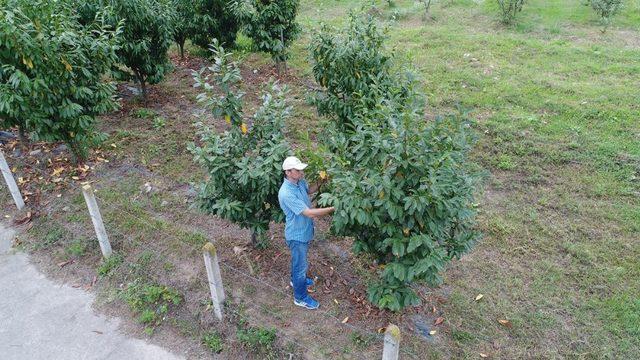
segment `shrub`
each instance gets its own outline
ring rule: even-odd
[[[612,17],[616,15],[623,7],[623,0],[590,0],[588,3],[598,16],[600,16],[601,21],[604,26],[603,31],[610,25]]]
[[[174,14],[168,4],[162,1],[154,0],[113,0],[111,4],[112,10],[112,23],[124,21],[122,45],[118,52],[120,62],[128,68],[117,71],[119,78],[125,80],[133,79],[139,84],[144,98],[147,99],[147,84],[155,84],[160,82],[171,68],[170,62],[167,53],[174,35],[172,27]]]
[[[497,0],[501,13],[501,19],[504,24],[510,24],[514,22],[518,13],[522,11],[522,8],[526,0]]]
[[[425,125],[419,112],[397,114],[385,106],[361,119],[353,136],[347,137],[335,131],[330,137],[331,147],[339,150],[328,170],[331,175],[332,192],[321,194],[320,204],[336,207],[332,227],[337,234],[354,237],[354,251],[372,253],[381,265],[380,281],[369,286],[369,300],[381,307],[396,310],[420,302],[410,286],[413,281],[426,280],[429,285],[437,285],[441,280],[439,274],[448,262],[469,250],[479,235],[473,228],[474,210],[473,197],[477,176],[465,163],[471,142],[466,119],[458,116],[449,116]]]
[[[244,25],[244,33],[253,40],[254,47],[258,50],[269,53],[277,65],[278,73],[282,71],[281,67],[288,58],[287,49],[292,41],[296,39],[300,31],[300,25],[295,21],[299,5],[299,0],[275,0],[271,1],[257,0],[248,0],[234,3],[234,8]]]
[[[204,49],[208,49],[213,40],[217,39],[219,43],[227,47],[233,47],[240,24],[230,6],[231,2],[228,0],[195,0],[195,5],[196,13],[194,23],[194,31],[191,36],[192,42]]]
[[[323,88],[322,92],[317,93],[313,100],[320,114],[327,116],[334,120],[343,131],[352,132],[356,129],[352,121],[353,115],[364,109],[374,108],[378,104],[392,98],[396,99],[395,104],[401,108],[410,101],[406,93],[396,93],[397,81],[408,82],[409,78],[391,77],[392,58],[383,51],[384,35],[377,26],[373,17],[369,15],[357,15],[351,12],[348,26],[341,30],[335,30],[325,25],[314,37],[310,45],[313,61],[313,73],[316,80]]]
[[[199,30],[194,24],[196,17],[196,0],[171,0],[171,4],[175,11],[174,21],[172,26],[174,39],[179,49],[181,58],[184,59],[184,46],[187,39],[192,37],[194,33]]]
[[[230,55],[220,46],[214,43],[213,50],[215,57],[214,65],[208,68],[210,73],[206,75],[204,69],[194,75],[196,86],[204,88],[205,92],[199,95],[198,99],[219,118],[224,118],[231,128],[221,134],[199,123],[200,145],[190,144],[189,149],[195,156],[195,160],[205,168],[209,178],[200,188],[200,205],[203,210],[229,220],[251,230],[254,245],[263,244],[264,237],[271,221],[282,222],[283,215],[279,208],[277,195],[282,180],[281,161],[292,152],[282,133],[285,119],[290,116],[290,110],[285,101],[287,90],[275,84],[271,84],[268,90],[262,96],[262,104],[253,117],[253,125],[249,126],[242,113],[241,93],[236,93],[235,86],[241,79],[237,66],[229,60]],[[218,96],[214,91],[214,86],[207,82],[212,78],[222,90],[223,96]]]
[[[346,80],[341,87],[355,92],[335,92],[327,109],[333,121],[322,137],[330,155],[328,172],[331,176],[330,190],[319,197],[321,206],[335,206],[332,228],[336,234],[353,237],[355,253],[365,252],[374,255],[380,265],[380,279],[368,287],[369,300],[380,307],[395,310],[419,303],[419,299],[410,285],[421,279],[434,286],[441,281],[439,273],[449,261],[469,250],[479,235],[474,229],[474,214],[473,196],[478,178],[477,173],[467,162],[467,154],[473,142],[469,120],[460,115],[442,117],[433,122],[425,122],[423,96],[416,89],[418,84],[411,75],[396,72],[390,58],[382,52],[382,39],[375,23],[363,17],[352,17],[350,26],[357,36],[350,39],[351,48],[362,49],[362,54],[351,54],[343,43],[328,35],[318,36],[313,48],[334,44],[333,49],[322,49],[322,59],[330,59],[323,67],[324,74],[359,74],[376,75],[376,80],[360,81],[357,88]],[[347,73],[345,55],[358,57]],[[327,77],[323,83],[328,86],[345,80]],[[350,131],[345,131],[344,123],[350,124]]]
[[[117,60],[115,52],[118,48],[119,27],[109,29],[101,12],[91,26],[81,26],[70,5],[63,2],[6,1],[0,9],[0,117],[3,127],[17,126],[24,141],[26,132],[31,132],[36,139],[48,141],[64,141],[70,148],[76,160],[84,159],[90,146],[102,140],[105,136],[95,131],[96,116],[117,109],[117,104],[114,100],[115,85],[102,79]]]

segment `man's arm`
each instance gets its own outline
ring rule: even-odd
[[[325,208],[318,208],[312,209],[308,208],[303,211],[302,212],[303,215],[310,218],[316,218],[331,214],[335,211],[335,207],[329,207]]]

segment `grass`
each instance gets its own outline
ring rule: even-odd
[[[128,284],[121,294],[122,299],[129,305],[130,309],[138,314],[138,321],[146,326],[145,330],[150,336],[154,328],[158,326],[166,319],[170,306],[178,306],[182,301],[182,297],[177,291],[166,286],[155,284],[146,284],[141,280],[138,279]]]
[[[206,333],[202,337],[202,341],[205,346],[215,353],[220,353],[223,349],[223,340],[219,333],[211,331]]]
[[[97,270],[98,275],[103,276],[107,276],[119,266],[122,264],[123,260],[122,256],[114,253],[108,259],[103,259]]]
[[[276,338],[276,330],[272,328],[252,327],[245,327],[237,329],[236,336],[240,344],[250,349],[251,351],[259,353],[266,354],[265,356],[270,357]]]

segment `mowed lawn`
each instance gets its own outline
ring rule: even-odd
[[[388,48],[405,67],[414,67],[423,80],[430,116],[455,110],[458,105],[469,110],[477,123],[479,143],[472,156],[489,172],[480,198],[480,226],[485,236],[473,251],[446,271],[443,287],[431,290],[434,297],[442,299],[439,310],[444,312],[445,326],[436,336],[431,356],[449,358],[478,358],[480,353],[500,358],[640,358],[640,0],[626,1],[626,8],[613,20],[613,24],[604,34],[594,12],[578,0],[529,0],[515,25],[507,27],[499,24],[495,1],[445,0],[433,2],[430,19],[424,20],[422,3],[396,0],[395,7],[379,0],[369,12],[388,24]],[[310,64],[306,47],[314,31],[323,23],[339,26],[346,20],[349,9],[360,9],[364,1],[303,1],[299,17],[304,29],[302,39],[295,44],[290,66],[301,75],[310,76]],[[310,121],[302,113],[297,121]],[[477,294],[483,294],[481,301],[473,301]],[[506,327],[497,320],[508,320]]]

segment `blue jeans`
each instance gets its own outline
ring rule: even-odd
[[[309,243],[294,241],[286,241],[291,251],[291,282],[293,283],[294,297],[297,300],[304,300],[307,296],[306,275],[308,268],[307,256]]]

